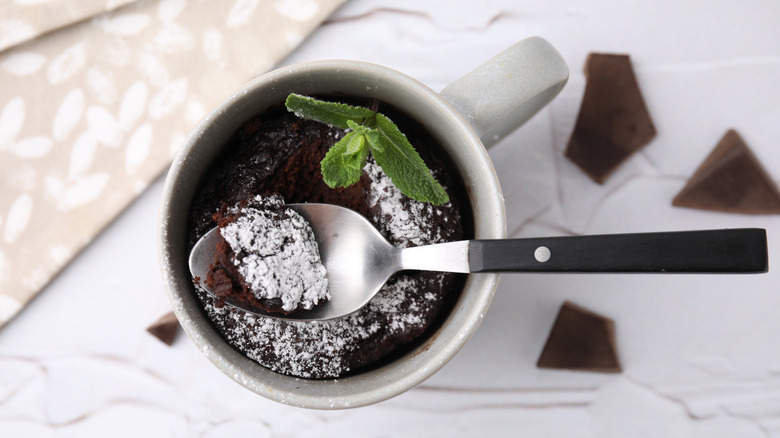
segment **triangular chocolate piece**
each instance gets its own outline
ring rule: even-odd
[[[776,184],[737,132],[732,129],[727,132],[673,201],[673,205],[683,207],[728,212],[752,214],[780,214],[780,192]]]
[[[569,302],[565,302],[561,308],[537,363],[537,367],[545,368],[614,373],[620,372],[621,368],[617,354],[614,339],[614,322]]]
[[[624,161],[635,152],[647,144],[655,136],[656,131],[641,93],[628,55],[602,54],[590,54],[585,66],[586,87],[575,127],[568,144],[565,155],[595,181],[601,183]]]
[[[170,312],[163,316],[156,322],[147,328],[147,331],[156,337],[161,341],[170,346],[173,342],[178,331],[179,324],[173,312]]]

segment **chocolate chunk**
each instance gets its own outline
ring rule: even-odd
[[[655,136],[656,131],[637,83],[629,56],[609,54],[590,54],[585,66],[585,73],[587,84],[575,127],[568,144],[565,155],[595,181],[601,183],[624,161],[635,152],[645,146]]]
[[[170,312],[161,317],[159,320],[147,328],[147,331],[156,337],[161,341],[170,346],[173,342],[178,331],[179,324],[173,312]]]
[[[776,184],[737,132],[732,129],[727,132],[689,180],[685,186],[673,200],[673,205],[683,207],[726,212],[753,214],[780,214],[780,192]]]
[[[562,369],[614,373],[621,371],[614,341],[614,322],[569,302],[565,302],[561,308],[537,363],[537,367],[542,368]]]

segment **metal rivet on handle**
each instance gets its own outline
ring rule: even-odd
[[[544,246],[540,246],[535,250],[534,255],[535,259],[539,262],[543,263],[549,260],[551,256],[551,252],[548,248]]]

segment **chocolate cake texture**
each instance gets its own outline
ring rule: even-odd
[[[468,232],[464,231],[464,213],[458,199],[463,194],[455,173],[448,169],[432,138],[417,124],[387,110],[381,109],[398,124],[448,192],[451,202],[440,206],[417,202],[402,195],[380,168],[370,159],[358,183],[350,187],[332,189],[321,180],[320,162],[329,148],[344,135],[344,131],[313,121],[305,121],[283,111],[271,111],[247,121],[236,133],[201,183],[190,212],[190,245],[216,224],[229,208],[256,196],[280,196],[288,203],[315,202],[336,204],[355,210],[368,218],[391,243],[400,247],[437,243],[467,238]],[[344,376],[381,363],[399,355],[420,336],[435,325],[440,312],[457,293],[464,277],[458,274],[414,271],[397,273],[363,309],[345,317],[327,321],[303,322],[263,317],[220,303],[194,283],[205,313],[225,340],[248,357],[271,370],[296,377],[317,379]]]

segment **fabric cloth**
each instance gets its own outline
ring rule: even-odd
[[[68,1],[18,0],[1,8],[0,41],[8,47],[0,52],[0,326],[15,315],[86,245],[154,179],[165,170],[184,139],[202,117],[245,82],[269,70],[346,0],[269,0],[201,1],[167,0],[135,2],[121,6],[129,0],[72,2]],[[61,13],[25,14],[25,8],[59,8]],[[37,32],[7,32],[8,26],[21,28],[20,22]],[[77,13],[70,9],[76,4],[84,6]]]
[[[91,17],[103,12],[110,11],[137,0],[4,0],[0,5],[0,51],[52,31]]]

